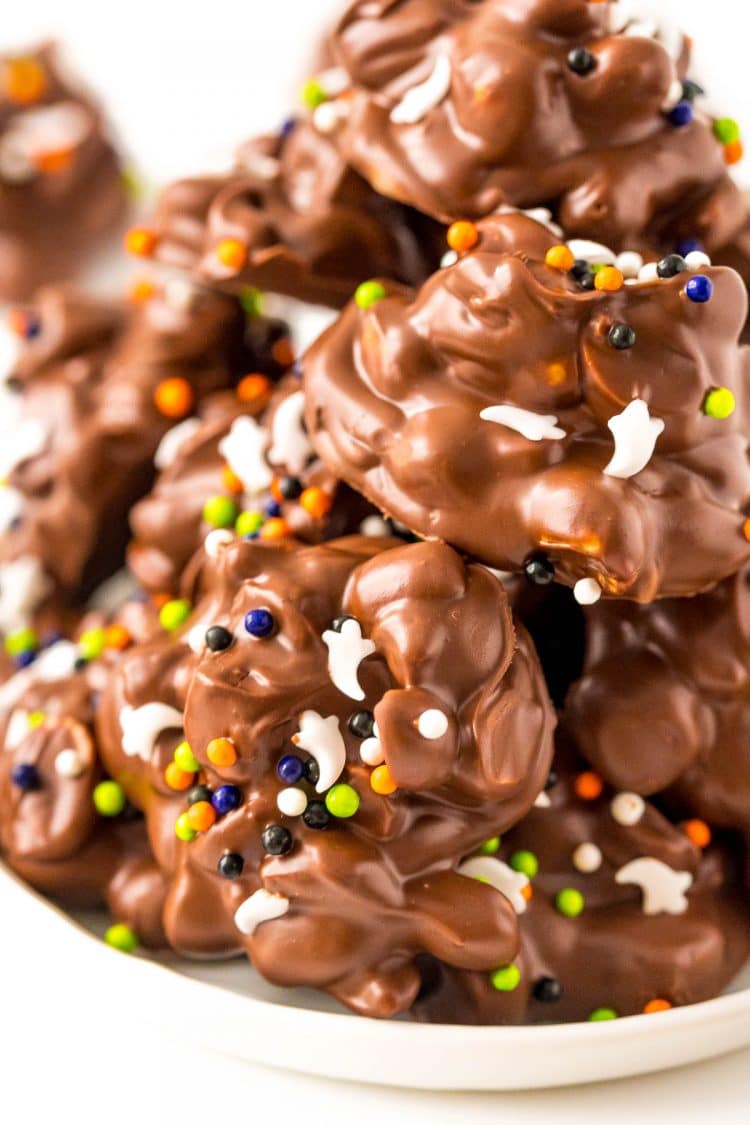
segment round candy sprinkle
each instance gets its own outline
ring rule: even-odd
[[[542,976],[535,981],[532,990],[534,998],[541,1003],[554,1003],[559,1001],[562,991],[559,981],[555,978],[550,976]]]
[[[264,507],[264,511],[266,516],[273,519],[279,517],[281,513],[281,508],[279,503],[274,499],[272,499],[266,503]]]
[[[228,238],[220,241],[216,248],[216,256],[219,261],[224,267],[233,272],[239,272],[245,265],[247,261],[247,249],[240,240]]]
[[[203,521],[216,528],[227,528],[233,526],[238,516],[238,510],[236,504],[231,498],[221,495],[217,495],[208,499],[204,505],[202,515]]]
[[[733,143],[740,139],[740,127],[737,121],[728,117],[724,117],[716,120],[713,127],[715,135],[720,142],[725,145]]]
[[[252,318],[262,316],[264,311],[264,295],[258,288],[247,286],[242,288],[239,297],[242,308],[248,318]]]
[[[130,632],[123,626],[115,623],[106,627],[104,631],[104,644],[105,648],[118,651],[123,651],[128,648],[131,643],[132,639]]]
[[[603,782],[601,777],[593,771],[584,771],[577,776],[574,783],[574,788],[578,797],[585,800],[595,800],[603,793]]]
[[[236,519],[235,529],[238,535],[245,538],[257,534],[263,526],[264,521],[264,517],[262,513],[257,511],[242,511]]]
[[[562,888],[555,896],[555,905],[559,912],[567,917],[577,917],[583,911],[585,903],[584,897],[580,891],[575,888]]]
[[[176,748],[173,755],[174,763],[184,772],[192,774],[198,772],[201,767],[199,762],[194,755],[188,741],[183,741]]]
[[[583,842],[577,846],[572,855],[572,861],[575,868],[582,873],[592,873],[596,871],[600,868],[603,859],[601,849],[592,842]]]
[[[205,643],[209,650],[213,652],[219,652],[228,649],[231,645],[234,639],[232,633],[227,629],[220,625],[213,625],[208,628],[205,635]]]
[[[331,496],[323,489],[316,487],[311,487],[304,490],[299,498],[300,506],[314,519],[321,520],[330,512],[333,502]]]
[[[247,632],[252,636],[260,639],[268,637],[274,631],[275,621],[273,615],[267,608],[256,608],[247,613],[244,620],[244,625]]]
[[[482,844],[478,852],[483,855],[494,855],[498,853],[501,845],[501,838],[499,835],[490,838]]]
[[[117,923],[109,927],[104,934],[104,940],[107,945],[123,953],[132,953],[138,948],[139,940],[134,931],[128,925],[121,923]]]
[[[724,146],[724,156],[725,162],[728,166],[732,166],[740,162],[744,156],[744,147],[741,141],[738,140]]]
[[[547,586],[554,580],[555,574],[554,564],[545,556],[540,554],[536,554],[529,557],[524,563],[524,572],[526,577],[532,584],[540,586]]]
[[[191,384],[185,379],[181,377],[171,377],[159,383],[154,392],[154,403],[158,411],[164,416],[175,419],[180,419],[188,415],[194,405],[194,394]]]
[[[610,329],[608,335],[608,341],[611,346],[618,350],[627,350],[633,348],[636,342],[636,332],[631,326],[623,323],[616,323]]]
[[[291,850],[293,843],[293,838],[291,833],[286,827],[279,825],[271,825],[264,830],[262,834],[262,842],[264,850],[269,854],[274,855],[285,855]]]
[[[466,252],[471,249],[477,244],[479,237],[479,233],[475,224],[469,221],[455,221],[449,227],[447,233],[447,242],[451,250],[459,254]]]
[[[391,774],[387,764],[382,764],[374,768],[370,776],[370,785],[374,792],[380,795],[388,796],[396,792],[398,787]]]
[[[693,121],[694,113],[691,102],[687,100],[682,100],[670,110],[667,116],[670,123],[676,127],[684,127],[688,125]]]
[[[186,622],[190,615],[192,608],[191,603],[186,599],[173,599],[165,603],[161,608],[159,612],[159,617],[160,623],[163,629],[168,632],[172,632],[178,629]]]
[[[707,393],[702,406],[703,413],[716,420],[724,420],[733,414],[736,405],[734,393],[727,388],[721,387],[712,390]]]
[[[297,787],[288,787],[279,791],[276,802],[279,810],[284,815],[290,817],[296,817],[302,815],[307,806],[308,800],[305,791]]]
[[[215,766],[221,768],[231,767],[236,763],[238,755],[234,744],[231,739],[225,737],[221,737],[211,740],[208,744],[206,750],[206,754],[210,762]]]
[[[611,814],[614,820],[621,825],[629,827],[633,826],[641,820],[645,812],[645,802],[637,793],[624,791],[616,794],[610,805]]]
[[[602,1022],[617,1019],[618,1015],[615,1009],[603,1007],[594,1010],[587,1019],[591,1022]]]
[[[67,779],[75,779],[83,775],[86,768],[86,764],[78,751],[72,748],[67,748],[60,751],[55,758],[55,769],[58,775]]]
[[[605,266],[595,273],[595,289],[599,291],[610,292],[615,292],[621,290],[624,285],[624,277],[621,271],[615,267],[609,266]]]
[[[552,247],[546,252],[545,259],[546,266],[565,272],[571,271],[576,261],[574,254],[567,245],[560,244]]]
[[[706,848],[711,843],[712,835],[710,826],[704,821],[700,819],[695,818],[683,822],[681,826],[683,831],[688,837],[694,845],[701,849]]]
[[[495,989],[502,992],[510,992],[515,990],[519,985],[521,978],[521,973],[518,967],[514,964],[510,964],[505,966],[500,967],[490,974],[490,982]]]
[[[231,532],[225,529],[214,529],[206,535],[203,545],[206,555],[211,558],[217,558],[225,547],[232,542],[234,537]]]
[[[354,295],[355,302],[360,309],[365,310],[369,308],[387,296],[387,292],[384,286],[379,281],[369,280],[360,284],[357,288]]]
[[[519,872],[527,876],[527,878],[532,879],[537,875],[539,866],[537,856],[529,850],[521,849],[511,855],[509,861],[509,865],[514,871]]]
[[[345,783],[340,783],[332,787],[325,796],[325,804],[329,813],[338,819],[347,819],[355,815],[359,808],[360,802],[360,796],[353,787]]]
[[[243,402],[247,402],[256,401],[269,393],[271,387],[270,380],[264,375],[256,373],[252,373],[243,377],[237,385],[236,392],[238,399]]]
[[[670,254],[661,259],[656,265],[657,277],[664,279],[669,279],[687,270],[687,263],[684,257],[678,254]]]
[[[26,627],[7,635],[4,642],[5,650],[9,656],[14,657],[35,650],[39,647],[38,637],[34,629],[30,627]]]
[[[23,763],[19,763],[12,768],[11,775],[11,782],[18,788],[25,792],[35,791],[40,787],[41,781],[39,773],[37,769],[33,764]]]
[[[260,536],[263,540],[278,539],[283,538],[289,534],[289,526],[285,520],[281,518],[271,518],[266,521],[261,529]]]
[[[348,728],[352,735],[357,738],[363,740],[373,736],[375,722],[373,713],[368,710],[362,710],[352,713],[349,717],[347,723]]]
[[[234,472],[228,464],[222,467],[221,476],[222,484],[226,490],[234,494],[238,495],[244,492],[244,485],[242,481]]]
[[[428,740],[436,740],[443,737],[447,731],[449,726],[448,718],[443,711],[437,708],[429,708],[421,713],[417,720],[417,729],[419,734],[424,738]]]
[[[210,802],[214,792],[207,785],[194,785],[187,794],[187,800],[189,805],[195,804],[201,801],[206,801]]]
[[[194,779],[194,774],[183,770],[173,761],[168,764],[165,770],[165,782],[170,789],[177,791],[184,791],[190,788]]]
[[[190,842],[196,838],[197,831],[192,828],[189,822],[187,813],[182,813],[177,819],[175,823],[175,833],[178,838],[184,842]]]
[[[226,878],[233,879],[239,877],[242,873],[244,866],[244,862],[243,858],[240,854],[228,852],[222,855],[218,860],[217,867],[219,874]]]
[[[323,801],[318,800],[314,800],[309,802],[302,816],[304,822],[309,829],[321,830],[327,828],[330,822],[330,815]]]
[[[152,256],[156,248],[157,240],[155,233],[147,228],[135,227],[126,232],[124,240],[124,248],[130,255],[144,258],[148,258]]]
[[[105,633],[103,629],[90,629],[81,634],[78,640],[78,644],[82,657],[89,662],[98,658],[104,650],[105,644]]]
[[[308,110],[312,111],[324,103],[328,100],[328,95],[325,89],[321,83],[317,78],[311,78],[304,83],[301,92],[301,97],[302,103]]]
[[[217,819],[216,812],[211,803],[205,800],[201,800],[190,806],[186,814],[187,819],[187,823],[192,830],[196,832],[204,832],[211,828]]]
[[[97,784],[93,791],[92,797],[95,808],[101,816],[110,817],[116,817],[123,812],[127,804],[127,799],[123,789],[116,781],[106,780]]]
[[[643,1014],[652,1014],[664,1011],[671,1010],[672,1005],[668,1000],[660,998],[654,998],[646,1003],[643,1009]]]
[[[293,501],[300,497],[304,489],[302,482],[295,476],[287,475],[280,478],[276,481],[274,491],[278,493],[278,499]]]
[[[586,76],[595,70],[597,65],[596,57],[589,51],[585,47],[574,48],[568,53],[567,60],[567,64],[570,70],[579,76]]]
[[[36,729],[44,723],[45,719],[45,711],[37,710],[29,713],[27,717],[27,724],[29,729],[32,730]]]
[[[713,295],[713,284],[708,276],[700,274],[695,274],[689,280],[685,288],[685,292],[688,299],[695,303],[706,303],[710,301]]]
[[[297,755],[289,754],[281,758],[277,765],[277,773],[280,779],[287,784],[294,785],[302,779],[304,775],[304,763]]]
[[[306,781],[314,786],[318,783],[320,776],[320,769],[317,761],[313,758],[309,758],[304,764],[304,776]]]
[[[211,802],[218,815],[223,816],[238,808],[242,802],[242,792],[237,786],[231,785],[222,785],[217,788],[211,797]]]

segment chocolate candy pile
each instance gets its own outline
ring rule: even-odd
[[[10,312],[0,343],[3,383],[0,446],[0,846],[6,863],[34,886],[66,903],[106,904],[113,919],[106,940],[121,950],[168,947],[186,958],[245,956],[273,984],[319,988],[362,1015],[464,1023],[605,1021],[715,997],[740,971],[750,952],[750,357],[747,347],[750,214],[727,168],[743,156],[737,123],[712,116],[690,69],[690,40],[657,18],[635,17],[623,0],[356,0],[325,40],[326,68],[303,85],[304,110],[271,134],[242,144],[231,170],[169,185],[124,243],[150,270],[117,302],[53,284]],[[49,282],[22,214],[60,223],[37,178],[53,175],[66,211],[60,258],[69,276],[73,244],[90,245],[92,229],[80,219],[77,152],[36,163],[6,224],[20,264],[0,260],[0,277]],[[0,177],[31,102],[72,104],[44,54],[0,62],[7,101],[24,106],[0,121]],[[262,291],[341,311],[304,355],[296,355],[286,323],[265,315]]]

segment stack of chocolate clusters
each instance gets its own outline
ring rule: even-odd
[[[690,40],[621,0],[357,0],[328,36],[325,70],[304,85],[305,112],[241,147],[232,170],[168,186],[147,222],[128,231],[127,249],[157,265],[120,303],[51,287],[11,314],[3,340],[0,626],[6,640],[0,702],[0,838],[6,862],[35,886],[65,901],[106,902],[114,918],[106,940],[121,949],[168,946],[185,957],[244,955],[272,983],[320,988],[362,1015],[473,1023],[605,1020],[697,1002],[721,992],[750,952],[750,352],[743,345],[750,274],[750,216],[727,168],[743,155],[736,122],[709,114],[704,90],[690,76]],[[262,290],[342,311],[304,356],[295,357],[286,325],[264,315]],[[139,588],[126,598],[88,599],[127,559]],[[36,274],[35,249],[19,221],[13,233]]]

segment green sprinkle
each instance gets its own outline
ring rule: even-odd
[[[92,661],[98,658],[102,654],[105,644],[105,633],[104,629],[91,629],[84,632],[79,638],[78,643],[81,655],[86,661]]]
[[[366,310],[387,296],[387,292],[384,286],[379,282],[373,280],[369,280],[360,284],[355,291],[354,298],[355,302],[360,309]]]
[[[30,712],[27,716],[27,724],[30,730],[36,729],[44,723],[46,717],[46,713],[40,710]]]
[[[26,627],[8,635],[5,639],[4,645],[5,649],[9,656],[14,657],[19,656],[25,653],[35,651],[38,647],[38,638],[34,629],[30,627]]]
[[[264,301],[264,295],[262,291],[256,288],[248,286],[242,289],[240,295],[240,303],[247,317],[257,317],[263,315]]]
[[[512,854],[509,860],[509,864],[512,869],[525,875],[531,880],[537,875],[539,866],[537,857],[531,851],[525,850],[518,850]]]
[[[737,121],[728,117],[724,117],[715,121],[714,126],[714,134],[721,143],[726,145],[734,143],[740,140],[741,132],[740,127]]]
[[[721,387],[708,392],[704,400],[702,409],[707,416],[719,420],[723,420],[731,416],[735,409],[735,397],[732,391],[727,388]]]
[[[483,843],[478,852],[483,855],[495,855],[499,851],[501,844],[501,836],[494,836]]]
[[[132,953],[139,947],[139,939],[133,930],[128,926],[122,923],[117,923],[109,927],[104,935],[104,940],[106,944],[124,953]]]
[[[614,1009],[603,1007],[595,1009],[589,1016],[588,1019],[591,1022],[599,1022],[613,1020],[619,1018],[617,1013]]]
[[[354,816],[360,806],[360,797],[354,788],[347,784],[343,783],[333,786],[326,795],[325,804],[330,814],[338,818],[345,819]]]
[[[116,817],[123,812],[127,804],[127,799],[123,789],[118,783],[112,780],[101,781],[95,788],[92,795],[94,806],[101,816],[108,817]]]
[[[132,165],[127,165],[120,170],[121,182],[126,195],[130,200],[137,201],[141,200],[145,193],[145,186],[142,178],[136,168]]]
[[[191,828],[188,819],[188,815],[185,811],[177,819],[175,826],[175,833],[179,839],[185,842],[189,842],[193,840],[197,834],[195,830]]]
[[[304,83],[301,92],[301,97],[302,103],[310,112],[328,100],[328,95],[319,80],[315,76]]]
[[[242,511],[237,518],[235,526],[235,531],[239,536],[244,537],[259,532],[264,522],[264,516],[261,512],[255,511]]]
[[[509,964],[495,970],[490,975],[490,980],[493,987],[497,990],[503,992],[513,992],[518,986],[521,979],[521,973],[518,967],[514,964]]]
[[[190,615],[192,608],[191,603],[186,599],[174,599],[164,604],[159,613],[159,619],[161,624],[165,631],[170,632],[175,631],[183,625]]]
[[[174,761],[178,767],[186,773],[198,773],[201,767],[199,762],[195,757],[189,744],[187,741],[183,741],[176,748],[173,755]]]
[[[222,495],[216,495],[207,500],[203,508],[202,516],[204,521],[215,528],[228,528],[235,524],[238,514],[237,504],[230,498]]]
[[[583,895],[577,888],[563,888],[557,894],[555,898],[555,903],[559,912],[568,917],[577,917],[584,910],[585,900]]]

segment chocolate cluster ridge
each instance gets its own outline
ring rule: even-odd
[[[157,463],[161,471],[153,488],[131,511],[130,520],[134,535],[128,554],[129,565],[144,588],[154,593],[177,593],[189,561],[212,531],[237,531],[248,538],[277,538],[290,535],[301,541],[313,543],[357,532],[361,526],[374,526],[378,534],[388,534],[386,526],[364,499],[335,478],[315,455],[302,424],[303,393],[298,379],[291,374],[273,389],[269,381],[256,378],[248,385],[253,398],[227,393],[209,404],[208,417],[184,421],[166,435]]]
[[[15,311],[2,337],[3,361],[0,486],[0,632],[12,635],[35,621],[37,613],[51,602],[60,608],[83,601],[100,582],[122,565],[128,534],[128,513],[133,503],[149,489],[155,474],[153,459],[166,432],[208,396],[233,385],[260,364],[279,372],[271,356],[255,345],[265,320],[247,322],[239,303],[227,296],[173,288],[130,309],[57,286],[42,290],[33,306]]]
[[[610,782],[647,796],[667,791],[662,797],[677,815],[700,818],[705,834],[717,829],[734,829],[750,845],[750,569],[746,568],[699,597],[687,600],[664,600],[648,607],[605,603],[587,610],[587,652],[584,673],[569,695],[564,720],[595,769]]]
[[[438,224],[376,194],[343,160],[329,139],[305,121],[290,120],[279,133],[253,139],[240,147],[235,168],[226,173],[182,180],[171,185],[161,194],[149,231],[129,243],[138,252],[152,254],[162,263],[190,272],[203,281],[235,293],[248,285],[316,304],[341,307],[365,277],[382,274],[407,283],[420,283],[440,261],[442,233]]]
[[[479,218],[506,204],[521,207],[548,206],[569,235],[596,239],[618,250],[652,248],[672,252],[683,239],[698,240],[710,254],[730,242],[747,223],[747,209],[726,168],[742,155],[735,122],[717,124],[702,111],[702,89],[688,78],[690,42],[663,21],[636,17],[625,3],[594,3],[584,0],[444,0],[426,5],[420,0],[354,0],[329,39],[333,58],[341,69],[340,94],[329,99],[324,120],[336,122],[335,141],[344,156],[376,190],[444,221]]]
[[[123,171],[98,105],[76,84],[72,85],[53,45],[45,45],[25,54],[0,55],[0,300],[27,300],[40,285],[69,278],[92,251],[117,229],[126,214],[127,202]]]
[[[544,806],[535,807],[501,842],[490,840],[483,852],[467,861],[465,869],[478,878],[501,881],[511,872],[517,877],[513,900],[520,911],[521,953],[514,964],[498,973],[466,973],[430,962],[423,964],[424,991],[415,1008],[415,1017],[432,1022],[481,1024],[542,1023],[609,1019],[694,1003],[717,995],[741,969],[749,949],[748,909],[727,856],[715,845],[704,851],[652,806],[634,793],[604,787],[565,746],[556,759]]]
[[[738,569],[750,555],[750,544],[743,530],[750,488],[747,454],[747,351],[737,345],[747,310],[746,289],[734,271],[711,267],[705,255],[671,256],[626,278],[639,262],[578,240],[556,245],[553,232],[525,215],[501,214],[470,227],[473,246],[414,293],[380,281],[365,287],[303,359],[308,423],[312,443],[329,468],[382,510],[422,536],[439,538],[501,570],[524,570],[538,582],[555,578],[574,587],[579,601],[594,602],[602,593],[639,600],[695,594]],[[540,236],[549,248],[539,256]]]
[[[256,968],[275,984],[321,987],[364,1015],[387,1016],[410,1007],[421,987],[416,958],[426,952],[460,968],[490,969],[514,958],[517,938],[514,913],[506,897],[456,871],[465,854],[521,818],[542,790],[549,768],[553,717],[536,657],[523,630],[515,631],[503,586],[485,568],[466,564],[447,546],[427,543],[407,545],[355,537],[315,546],[237,541],[218,548],[203,571],[204,594],[188,623],[166,641],[132,649],[118,666],[101,705],[99,727],[106,767],[145,813],[157,859],[171,877],[165,917],[168,940],[182,954],[202,956],[247,952]]]

